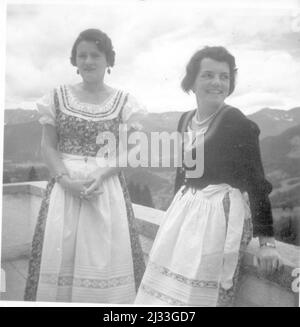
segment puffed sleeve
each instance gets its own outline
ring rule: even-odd
[[[126,103],[123,109],[122,114],[122,122],[127,124],[128,130],[142,130],[143,128],[142,122],[146,117],[148,112],[147,111],[146,107],[142,104],[134,97],[130,94],[128,94],[127,102]]]
[[[40,116],[39,121],[41,125],[49,124],[55,126],[55,108],[53,98],[53,91],[46,94],[42,97],[36,102],[36,108],[39,113]]]

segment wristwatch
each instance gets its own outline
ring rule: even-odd
[[[67,174],[69,173],[64,172],[56,174],[54,178],[55,178],[55,182],[58,183],[61,178],[65,175],[69,175]]]
[[[273,243],[268,242],[264,242],[260,244],[261,249],[263,247],[267,247],[276,248],[276,245]]]

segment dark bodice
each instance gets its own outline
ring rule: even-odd
[[[58,150],[63,153],[86,156],[96,156],[101,147],[105,146],[108,142],[102,139],[106,133],[111,133],[115,136],[116,144],[118,144],[119,132],[119,126],[122,121],[122,110],[128,98],[121,93],[116,95],[116,99],[120,101],[112,101],[112,108],[106,116],[98,118],[98,115],[88,111],[85,112],[78,109],[75,111],[74,106],[67,96],[67,90],[63,88],[54,92],[55,121],[55,125],[58,138]]]
[[[248,193],[249,197],[255,236],[260,235],[273,236],[273,222],[270,203],[268,196],[272,189],[272,185],[265,179],[260,153],[258,135],[259,137],[259,129],[255,123],[245,117],[238,109],[227,106],[226,111],[222,116],[218,123],[213,122],[210,129],[215,130],[207,137],[205,137],[204,148],[204,172],[202,176],[198,178],[186,178],[186,167],[178,168],[177,171],[175,185],[175,193],[183,185],[198,188],[203,188],[210,184],[218,184],[225,183]],[[184,124],[187,120],[188,115],[192,116],[190,112],[183,114],[179,122],[178,131],[183,132]]]
[[[110,132],[114,134],[117,141],[118,139],[120,119],[119,117],[105,121],[91,121],[73,116],[67,115],[60,111],[58,111],[56,118],[56,127],[58,138],[58,149],[60,152],[77,155],[88,156],[96,156],[100,148],[106,144],[99,144],[99,137],[106,132]]]

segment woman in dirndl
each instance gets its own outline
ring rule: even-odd
[[[235,87],[236,71],[235,58],[223,47],[206,47],[194,54],[188,63],[182,85],[183,90],[187,92],[192,91],[195,95],[198,109],[183,113],[178,124],[178,130],[184,139],[182,150],[183,166],[177,169],[175,185],[175,196],[163,219],[149,256],[149,261],[134,304],[155,305],[224,306],[232,306],[234,303],[242,256],[253,234],[259,237],[260,246],[257,256],[258,265],[265,271],[272,272],[280,267],[281,261],[276,249],[273,234],[271,206],[268,195],[273,187],[265,178],[260,155],[258,136],[259,130],[256,124],[244,116],[240,110],[224,103],[225,98],[232,93]],[[190,157],[195,159],[200,173],[203,166],[202,174],[195,175],[196,167],[191,165]],[[197,155],[199,147],[204,151],[202,156]]]
[[[39,214],[32,245],[32,251],[24,300],[39,301],[86,302],[105,303],[132,303],[134,299],[144,271],[143,255],[136,230],[132,207],[122,170],[117,166],[108,165],[111,158],[103,148],[107,145],[104,137],[107,132],[114,137],[117,145],[124,140],[119,139],[119,124],[127,124],[129,128],[137,124],[139,119],[145,111],[131,95],[121,90],[113,88],[104,83],[105,72],[110,73],[110,67],[114,66],[115,55],[110,38],[100,30],[90,29],[80,33],[73,46],[71,56],[71,64],[77,68],[77,73],[82,77],[82,82],[72,85],[63,85],[56,88],[38,102],[37,107],[41,115],[40,122],[43,126],[42,147],[43,156],[53,176],[48,184]]]

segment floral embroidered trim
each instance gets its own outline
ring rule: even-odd
[[[60,86],[60,90],[63,106],[66,110],[71,112],[75,114],[79,114],[83,116],[94,118],[104,118],[113,114],[118,110],[121,100],[123,101],[122,108],[123,108],[128,98],[128,94],[124,95],[123,91],[118,91],[109,99],[105,105],[98,105],[85,103],[81,103],[76,99],[72,95],[70,91],[66,86]]]
[[[230,209],[230,204],[231,206],[229,192],[227,192],[224,197],[222,201],[223,205],[224,212],[225,218],[226,225],[225,223],[226,228],[226,232],[225,237],[226,239],[227,233],[228,225]]]
[[[141,286],[142,291],[158,299],[171,305],[178,306],[185,306],[188,304],[186,303],[185,303],[172,297],[166,295],[158,291],[157,291],[150,287],[142,283]]]
[[[167,268],[159,265],[153,262],[149,262],[148,265],[149,267],[154,269],[156,270],[163,275],[176,280],[187,285],[192,287],[203,288],[210,288],[217,289],[218,287],[218,282],[216,281],[209,281],[193,279],[190,279],[182,275],[173,272]]]
[[[96,279],[80,278],[76,278],[73,276],[61,276],[57,277],[57,275],[53,274],[42,274],[40,278],[42,282],[46,284],[50,284],[62,286],[72,286],[88,288],[99,288],[104,289],[113,287],[117,287],[123,285],[130,284],[134,283],[134,279],[132,275],[127,276],[123,276],[109,279]]]
[[[45,228],[50,198],[50,195],[55,184],[55,180],[52,178],[48,183],[46,189],[41,205],[35,229],[32,245],[31,257],[30,258],[28,270],[28,275],[26,283],[24,299],[26,301],[35,301],[39,279],[40,273],[40,269],[42,252],[44,237]]]
[[[134,273],[135,283],[136,292],[138,292],[145,270],[145,265],[143,253],[136,225],[136,222],[129,193],[127,188],[125,176],[123,171],[119,171],[119,179],[122,189],[126,206],[128,225],[131,244]]]
[[[81,102],[76,96],[72,90],[69,85],[63,85],[62,88],[67,99],[69,104],[73,103],[75,108],[81,108],[83,112],[94,113],[98,114],[100,110],[101,113],[105,113],[109,111],[110,111],[112,103],[115,104],[116,102],[116,96],[120,94],[121,92],[120,90],[116,90],[111,94],[100,104],[96,104],[84,102]]]
[[[72,109],[76,112],[81,111],[79,112],[90,114],[98,114],[100,113],[105,114],[109,112],[115,104],[117,100],[121,95],[120,91],[113,92],[115,93],[111,95],[102,103],[97,105],[98,104],[86,103],[80,102],[74,95],[68,86],[64,85],[60,87],[61,89],[61,93],[65,104],[67,108]],[[113,106],[112,103],[112,99],[113,101]]]

